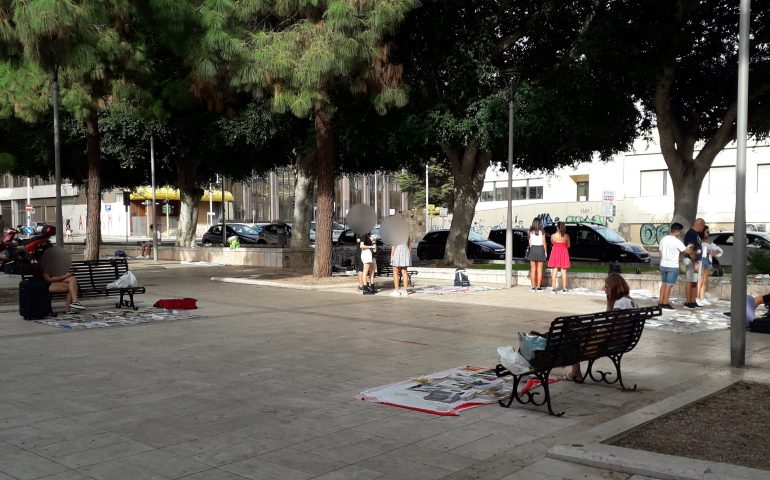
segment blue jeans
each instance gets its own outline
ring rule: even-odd
[[[660,268],[661,276],[661,280],[663,284],[672,285],[676,284],[679,274],[679,268],[673,267],[665,267],[661,266]]]

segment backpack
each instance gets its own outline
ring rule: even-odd
[[[463,287],[469,287],[470,285],[469,279],[466,270],[463,268],[457,268],[455,271],[454,282],[454,286]]]

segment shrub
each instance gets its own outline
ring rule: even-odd
[[[753,273],[766,274],[770,274],[770,254],[763,252],[756,251],[748,253],[748,259],[750,264],[751,270],[756,271]]]

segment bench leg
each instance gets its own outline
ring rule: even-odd
[[[591,379],[596,382],[602,382],[611,385],[617,383],[620,385],[621,389],[626,390],[635,391],[637,387],[636,383],[632,388],[628,388],[624,385],[622,377],[621,365],[623,354],[618,354],[606,357],[611,360],[616,370],[614,379],[610,379],[614,372],[606,372],[599,370],[596,371],[596,377],[593,372],[592,368],[594,361],[590,361],[589,364],[586,376],[590,376]]]
[[[547,371],[533,372],[521,375],[512,374],[513,380],[512,391],[511,396],[507,399],[497,401],[503,407],[509,408],[514,400],[523,405],[530,404],[537,406],[546,405],[549,414],[555,416],[562,416],[565,412],[555,413],[552,408],[549,385],[550,370]],[[519,387],[523,379],[526,380],[525,385],[531,378],[533,377],[540,382],[539,385],[527,390],[519,394]],[[543,397],[539,398],[542,392],[532,389],[536,389],[541,386],[543,390]]]
[[[130,291],[126,292],[120,291],[120,297],[119,301],[116,305],[117,308],[129,307],[136,311],[139,308],[134,304],[133,292]],[[125,300],[123,295],[128,295],[129,300]]]

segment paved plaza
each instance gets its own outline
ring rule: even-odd
[[[586,467],[544,457],[552,445],[582,442],[589,428],[683,392],[718,376],[750,374],[766,368],[770,362],[770,336],[748,334],[747,370],[729,371],[729,331],[685,333],[646,329],[638,347],[624,359],[624,381],[640,385],[637,392],[624,392],[613,386],[554,383],[554,409],[567,412],[563,418],[549,417],[542,408],[504,408],[494,405],[466,410],[456,417],[442,417],[355,400],[361,390],[463,365],[496,364],[496,347],[515,343],[516,331],[546,331],[552,318],[567,313],[588,313],[605,309],[602,298],[534,293],[524,287],[456,295],[397,299],[385,295],[363,296],[341,289],[308,291],[214,282],[210,278],[254,274],[254,269],[143,263],[132,269],[146,285],[148,293],[137,298],[146,307],[159,298],[197,297],[200,318],[112,328],[63,330],[19,319],[16,303],[0,304],[0,480],[97,480],[376,479],[634,479],[643,478]],[[89,309],[114,306],[114,301],[85,299]]]

